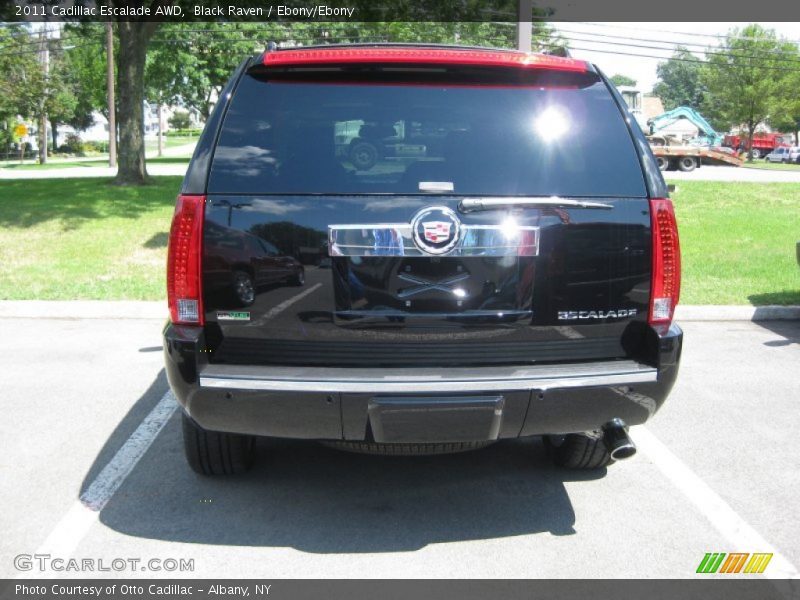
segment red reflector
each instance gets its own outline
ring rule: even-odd
[[[672,321],[675,309],[679,301],[681,273],[679,237],[672,201],[668,199],[650,199],[651,219],[652,255],[651,296],[648,322],[661,334],[666,333]]]
[[[532,53],[505,51],[429,48],[360,48],[349,48],[283,50],[265,53],[263,63],[267,66],[296,66],[320,64],[387,63],[424,64],[443,64],[481,66],[510,67],[557,70],[577,72],[587,72],[586,62],[582,60]]]
[[[176,207],[171,226],[168,249],[167,282],[168,299],[171,321],[176,324],[204,325],[201,278],[202,274],[202,242],[205,196],[180,195],[177,199]]]

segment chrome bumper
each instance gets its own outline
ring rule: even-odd
[[[462,393],[478,391],[503,391],[548,390],[602,386],[614,386],[656,382],[659,375],[656,368],[628,360],[576,364],[470,368],[370,369],[317,368],[301,367],[257,367],[226,365],[206,365],[199,374],[200,388],[209,388],[260,391],[342,393]]]

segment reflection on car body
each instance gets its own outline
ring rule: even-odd
[[[205,225],[204,246],[204,262],[206,266],[204,274],[204,285],[209,295],[213,296],[220,308],[225,308],[232,303],[236,306],[249,306],[253,304],[258,289],[268,285],[279,284],[304,285],[304,267],[293,257],[282,254],[275,245],[250,233],[228,227],[209,221]]]

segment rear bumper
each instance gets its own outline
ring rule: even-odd
[[[166,368],[170,384],[183,409],[205,429],[256,435],[293,438],[362,440],[370,437],[380,442],[429,442],[478,441],[550,433],[564,433],[596,429],[613,418],[620,418],[630,425],[641,424],[654,415],[669,394],[677,374],[683,334],[676,324],[663,336],[652,335],[658,360],[651,365],[625,360],[550,365],[496,366],[477,368],[373,369],[290,367],[259,367],[207,364],[202,329],[169,325],[164,329]]]

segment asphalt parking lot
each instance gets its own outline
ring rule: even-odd
[[[1,577],[19,577],[13,558],[22,553],[95,559],[194,559],[194,572],[28,573],[39,576],[347,577],[670,577],[692,577],[705,552],[776,552],[765,576],[796,575],[800,559],[800,525],[794,508],[800,489],[796,441],[800,423],[796,402],[800,395],[800,322],[685,322],[686,336],[682,370],[672,397],[650,424],[631,430],[641,450],[634,458],[597,473],[578,474],[551,467],[538,440],[503,442],[481,451],[444,457],[392,458],[345,454],[314,443],[263,440],[255,469],[245,477],[206,480],[192,473],[184,463],[178,418],[163,374],[159,320],[5,318],[2,346],[5,411],[0,430],[4,442],[0,558]],[[87,507],[86,496],[103,500]]]

